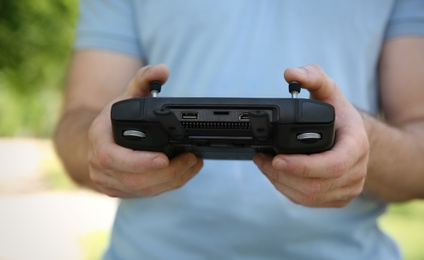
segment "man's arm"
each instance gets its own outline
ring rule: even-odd
[[[183,154],[169,161],[165,154],[152,152],[135,151],[121,147],[115,144],[112,138],[110,118],[110,110],[112,103],[122,99],[149,95],[149,81],[158,80],[163,83],[168,79],[169,71],[165,65],[143,67],[139,70],[142,65],[141,61],[125,55],[97,50],[80,50],[75,53],[70,66],[67,85],[64,110],[56,130],[54,138],[57,151],[70,177],[81,185],[103,192],[110,196],[125,197],[150,196],[181,187],[201,169],[202,161],[198,159],[192,154]]]
[[[286,69],[285,77],[288,82],[295,80],[311,92],[311,98],[332,104],[336,111],[336,144],[330,151],[309,155],[288,155],[280,154],[274,157],[262,154],[255,156],[254,161],[265,175],[277,189],[294,203],[312,207],[343,207],[360,194],[388,202],[403,201],[415,198],[424,198],[424,41],[424,37],[404,37],[388,41],[382,50],[380,71],[381,97],[387,122],[380,121],[355,109],[342,93],[335,82],[325,74],[321,68],[315,65],[308,65],[301,68]]]
[[[364,120],[368,134],[371,149],[367,175],[364,190],[364,194],[381,200],[394,202],[417,198],[424,198],[424,37],[410,37],[394,38],[386,42],[383,47],[379,71],[380,75],[380,95],[385,119],[384,123],[364,114]]]
[[[142,65],[141,61],[132,57],[103,51],[89,50],[82,50],[75,52],[72,58],[69,69],[65,93],[65,97],[63,111],[55,133],[54,138],[56,149],[60,157],[67,172],[74,181],[81,185],[93,188],[97,188],[93,184],[89,177],[88,170],[88,130],[91,124],[106,104],[123,92],[126,86],[136,72]]]

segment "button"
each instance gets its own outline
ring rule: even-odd
[[[123,132],[123,136],[130,139],[134,139],[137,140],[142,139],[146,137],[146,134],[144,132],[136,130],[127,130]]]
[[[298,140],[303,143],[313,143],[321,139],[322,138],[321,134],[317,133],[314,133],[310,132],[308,133],[304,133],[297,135],[297,140]]]

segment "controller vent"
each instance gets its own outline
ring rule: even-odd
[[[184,128],[187,129],[227,129],[246,130],[251,129],[251,125],[250,122],[181,122]]]

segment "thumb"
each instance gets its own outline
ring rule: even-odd
[[[327,76],[323,69],[319,66],[314,64],[310,64],[305,66],[297,68],[289,68],[284,72],[284,76],[287,82],[296,81],[301,84],[302,88],[307,89],[310,93],[312,99],[319,100],[325,102],[332,103],[332,101],[341,94],[341,90],[338,88],[337,84],[334,80]]]
[[[124,93],[124,98],[145,97],[150,95],[150,82],[155,81],[160,81],[162,85],[166,82],[170,74],[168,66],[164,64],[159,64],[157,65],[151,65],[143,67],[137,72],[135,77],[131,81],[128,85]]]

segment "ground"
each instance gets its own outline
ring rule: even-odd
[[[9,260],[25,260],[29,259],[38,260],[65,260],[96,259],[100,256],[106,245],[117,204],[117,200],[109,197],[74,187],[64,174],[53,151],[51,141],[47,140],[19,139],[0,139],[0,259]]]

